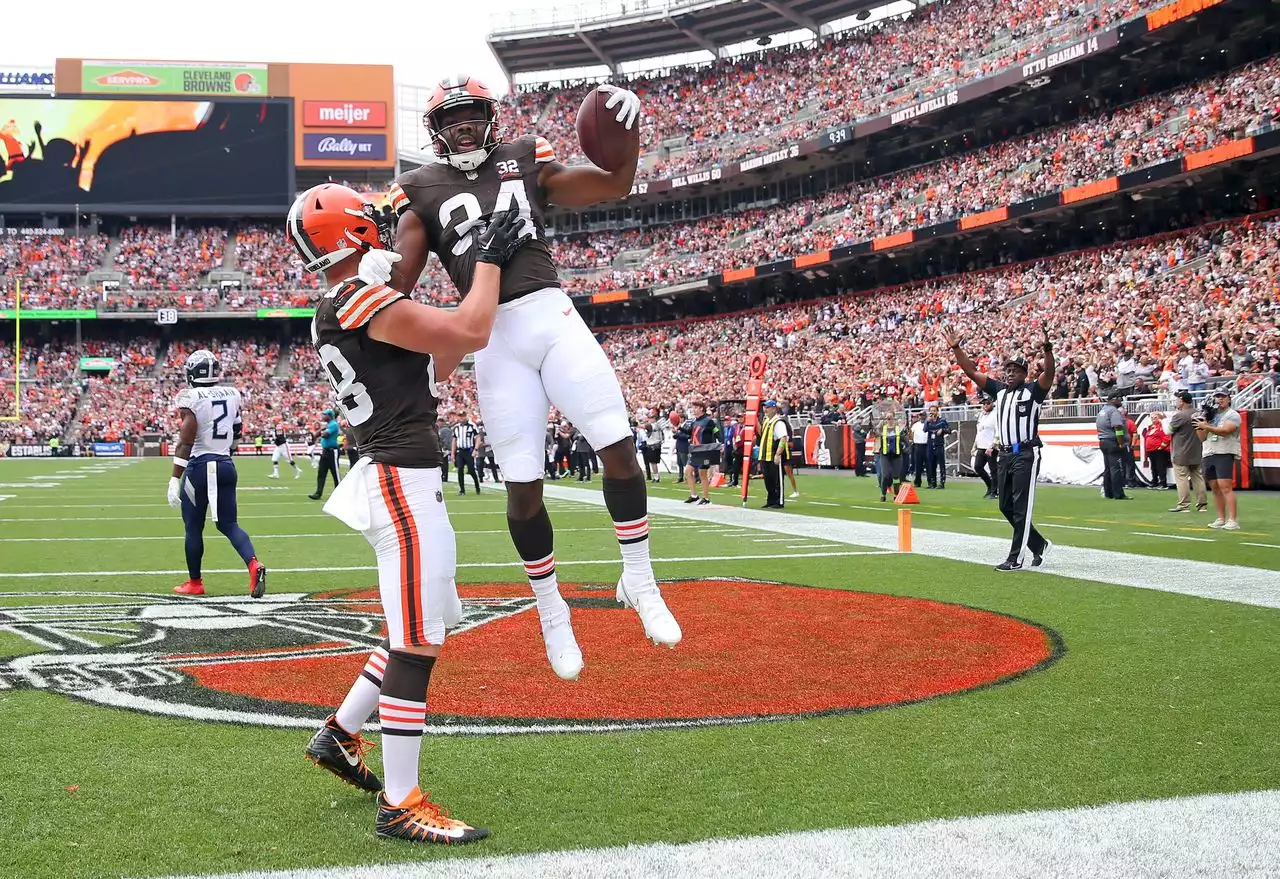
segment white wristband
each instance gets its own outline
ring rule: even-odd
[[[188,460],[174,456],[173,463],[175,466],[179,466],[185,468],[188,466]]]

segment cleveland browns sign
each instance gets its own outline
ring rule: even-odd
[[[615,603],[612,588],[564,586],[587,665],[578,682],[557,679],[546,660],[533,600],[526,584],[461,585],[466,617],[449,638],[432,682],[428,734],[595,731],[730,724],[885,708],[1002,683],[1048,666],[1063,652],[1057,634],[1032,623],[979,609],[912,598],[725,578],[667,582],[663,591],[684,627],[684,639],[676,651],[649,647],[634,614]],[[32,652],[0,658],[0,688],[39,689],[100,705],[186,718],[278,727],[312,728],[339,704],[370,651],[383,637],[376,589],[198,599],[163,594],[111,593],[18,593],[0,611],[0,625],[30,642]]]

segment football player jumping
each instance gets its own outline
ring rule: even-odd
[[[550,403],[581,430],[604,464],[603,493],[624,561],[615,597],[638,611],[647,638],[673,648],[681,639],[681,629],[662,598],[650,560],[646,481],[636,459],[628,415],[616,373],[560,284],[545,235],[544,216],[549,204],[579,208],[626,196],[632,185],[639,152],[618,171],[561,165],[546,139],[528,134],[506,142],[498,135],[496,99],[482,83],[465,75],[442,80],[431,94],[423,119],[438,159],[399,177],[388,193],[397,217],[396,254],[374,251],[361,262],[362,279],[387,282],[397,290],[412,291],[431,251],[438,256],[460,293],[471,287],[476,267],[479,228],[486,214],[516,208],[531,240],[519,250],[502,275],[499,307],[490,343],[475,355],[475,371],[481,416],[506,481],[508,528],[534,593],[549,660],[560,678],[576,679],[584,664],[556,578],[552,525],[543,502],[544,437]],[[634,93],[606,84],[607,106],[629,130],[636,124],[641,104]]]
[[[193,352],[186,361],[185,370],[188,387],[178,394],[174,404],[182,420],[167,495],[171,507],[181,507],[185,531],[185,550],[189,579],[173,589],[177,594],[204,595],[201,566],[204,549],[203,534],[207,513],[211,513],[217,530],[227,537],[248,567],[250,596],[260,598],[266,590],[267,569],[257,560],[251,540],[238,523],[236,492],[237,472],[230,455],[231,446],[239,440],[242,431],[241,396],[237,388],[221,384],[221,364],[212,352],[203,349]]]
[[[429,681],[448,626],[457,625],[463,613],[454,582],[456,559],[455,537],[443,502],[436,379],[449,375],[465,355],[486,345],[494,322],[502,270],[524,241],[518,210],[507,210],[475,226],[474,273],[467,298],[457,310],[447,311],[417,303],[385,285],[363,283],[356,276],[360,255],[390,243],[372,208],[348,187],[326,183],[301,194],[289,212],[286,230],[309,272],[323,271],[333,285],[320,301],[312,325],[312,339],[363,457],[334,491],[325,509],[363,534],[376,551],[380,597],[389,638],[371,655],[340,708],[311,739],[306,755],[353,785],[380,793],[375,827],[377,835],[423,842],[458,843],[484,838],[488,831],[452,818],[418,789],[418,767]],[[385,787],[364,763],[360,731],[376,706],[383,734]]]

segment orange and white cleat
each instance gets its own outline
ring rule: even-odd
[[[448,810],[430,801],[428,795],[415,788],[400,806],[393,806],[388,802],[384,793],[379,793],[377,799],[378,808],[374,832],[380,837],[441,844],[461,844],[486,838],[490,832],[485,828],[473,827],[450,817]]]
[[[248,568],[250,595],[253,598],[260,598],[266,593],[267,569],[255,558],[251,559],[248,564]]]
[[[197,578],[188,580],[173,589],[174,593],[184,595],[200,596],[205,594],[202,580]]]

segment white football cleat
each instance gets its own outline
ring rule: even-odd
[[[646,636],[655,644],[673,648],[681,641],[682,634],[679,624],[666,606],[656,582],[652,580],[628,585],[625,576],[618,581],[616,599],[625,606],[636,609],[641,619]]]
[[[273,473],[268,475],[268,478],[274,479],[278,479],[279,477],[278,473]]]
[[[584,664],[582,653],[577,643],[569,619],[565,618],[562,622],[543,627],[543,635],[550,664],[558,677],[567,680],[577,680]]]

